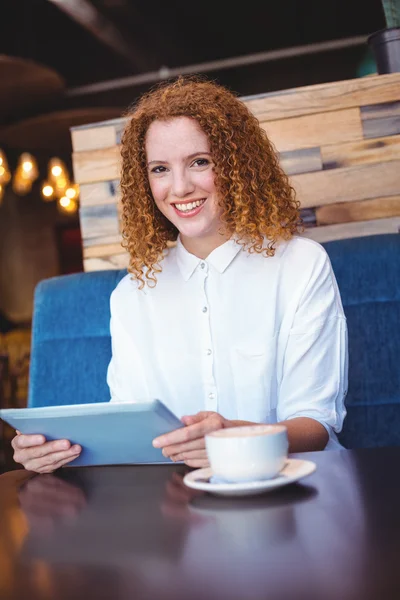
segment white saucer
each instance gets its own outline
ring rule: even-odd
[[[196,470],[186,474],[183,481],[189,487],[193,489],[206,491],[213,494],[225,496],[242,496],[259,494],[274,490],[281,487],[297,481],[313,473],[316,469],[316,464],[312,461],[296,459],[288,459],[284,467],[277,476],[271,479],[239,483],[211,482],[210,479],[213,475],[212,468],[204,468]]]

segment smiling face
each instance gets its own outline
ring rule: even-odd
[[[149,183],[154,200],[158,208],[169,221],[179,230],[181,240],[186,249],[200,258],[204,258],[227,239],[218,232],[221,225],[222,208],[218,205],[218,196],[215,184],[214,166],[207,137],[195,120],[185,117],[177,117],[167,121],[154,121],[148,129],[145,142]]]

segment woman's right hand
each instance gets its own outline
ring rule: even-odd
[[[27,470],[39,473],[50,473],[77,458],[81,451],[81,446],[76,444],[72,445],[68,440],[58,440],[46,442],[45,436],[36,434],[30,435],[24,435],[17,431],[17,435],[13,439],[11,443],[14,450],[13,459],[18,463],[22,464]]]

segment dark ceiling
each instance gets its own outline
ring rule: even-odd
[[[172,68],[263,52],[367,35],[385,26],[380,0],[289,0],[263,1],[249,0],[202,2],[146,0],[1,0],[0,53],[34,60],[53,69],[65,79],[67,92],[57,102],[57,109],[88,106],[113,106],[125,108],[139,93],[151,86],[150,81],[140,85],[113,85],[101,92],[91,93],[80,88],[88,84],[156,71],[163,67]],[[232,68],[222,68],[207,74],[229,86],[242,96],[315,83],[355,77],[367,51],[366,44],[359,43],[354,46]]]

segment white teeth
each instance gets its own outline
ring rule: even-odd
[[[201,205],[206,201],[204,200],[199,200],[197,201],[185,204],[175,204],[176,208],[180,211],[183,212],[188,212]]]

